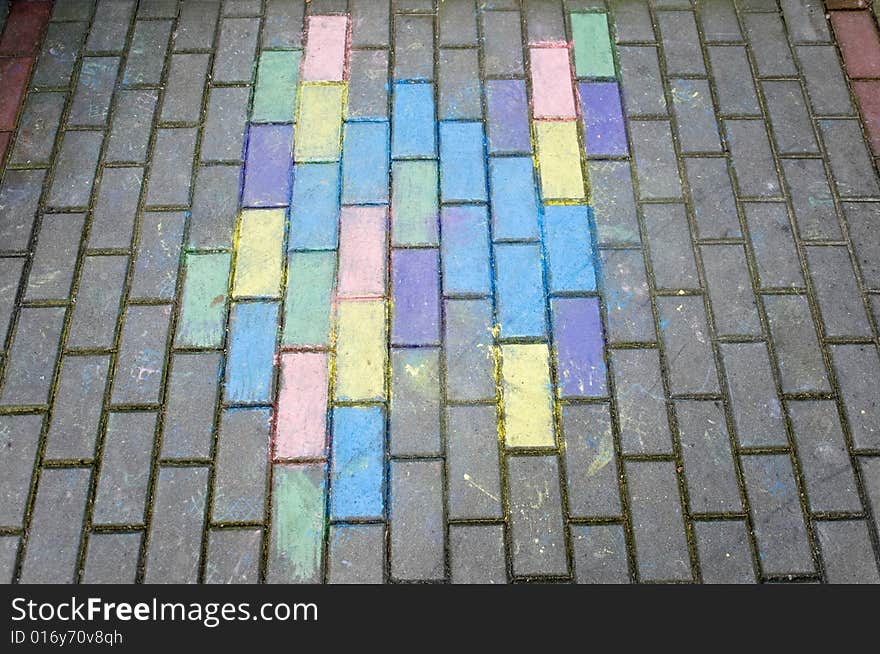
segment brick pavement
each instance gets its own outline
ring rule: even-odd
[[[155,0],[59,0],[0,4],[0,371],[0,580],[27,582],[631,582],[880,581],[880,357],[880,190],[874,157],[880,140],[880,40],[868,11],[838,11],[827,20],[819,0]]]

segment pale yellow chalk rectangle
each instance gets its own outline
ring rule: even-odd
[[[534,125],[540,174],[542,196],[543,200],[577,200],[585,198],[585,186],[581,167],[580,150],[577,132],[577,125],[575,121],[535,121]]]
[[[233,284],[233,297],[280,297],[283,253],[283,241],[285,213],[283,209],[271,209],[269,210],[243,210],[240,216],[238,234],[236,245],[236,260]]]
[[[553,404],[549,365],[549,347],[544,344],[511,344],[501,346],[501,362],[505,445],[509,447],[555,447],[553,420]]]
[[[321,162],[336,161],[340,159],[342,115],[346,88],[346,84],[303,84],[300,88],[300,99],[294,141],[294,157],[296,162]]]
[[[336,365],[335,399],[343,401],[364,401],[385,399],[386,345],[386,313],[384,300],[343,300],[338,303],[337,314]]]

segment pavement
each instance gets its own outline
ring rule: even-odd
[[[820,0],[186,0],[0,1],[0,432],[0,582],[407,583],[880,582],[880,193],[875,156],[880,152],[880,39],[872,13],[864,9],[826,11]]]

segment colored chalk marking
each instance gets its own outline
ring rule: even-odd
[[[231,253],[187,253],[185,257],[185,275],[182,294],[180,318],[178,324],[175,342],[177,347],[195,347],[216,348],[222,345],[227,307],[227,292],[231,258]]]
[[[577,127],[575,121],[534,121],[537,145],[542,197],[545,201],[550,200],[582,200],[586,198],[577,135]]]
[[[539,119],[557,118],[574,119],[577,111],[571,81],[571,70],[569,60],[569,52],[568,48],[555,47],[551,48],[530,48],[532,78],[532,103],[534,118]]]
[[[312,250],[333,249],[337,248],[339,206],[339,168],[337,164],[295,164],[293,175],[294,179],[291,208],[290,230],[288,248],[292,250]]]
[[[379,401],[385,398],[385,372],[387,355],[386,351],[385,302],[381,300],[344,300],[337,303],[336,372],[335,397],[341,401]]]
[[[270,583],[319,583],[322,579],[322,568],[321,564],[323,547],[326,482],[323,464],[291,465],[279,465],[274,466],[272,486],[272,509],[267,578]]]
[[[603,13],[572,13],[570,17],[574,44],[574,56],[576,73],[578,77],[615,77],[615,70],[611,46],[607,15]]]
[[[547,334],[540,244],[496,244],[495,249],[496,271],[496,297],[498,329],[502,337],[541,337]]]
[[[536,239],[540,237],[538,218],[539,214],[537,192],[532,159],[528,157],[491,157],[489,161],[490,179],[490,189],[493,235],[494,240],[521,240]]]
[[[438,167],[435,161],[419,160],[421,161],[396,161],[392,163],[392,195],[391,208],[392,242],[394,246],[423,245],[437,245],[439,241],[438,220],[439,216],[438,185]]]
[[[232,305],[229,329],[230,339],[226,370],[225,401],[230,404],[263,404],[272,402],[272,394],[278,311],[278,302],[239,302]]]
[[[389,149],[389,126],[386,121],[380,122],[360,122],[346,123],[344,130],[342,158],[342,204],[376,204],[388,202]]]
[[[440,315],[439,258],[437,249],[394,249],[391,255],[393,301],[391,343],[411,345],[432,344],[440,341]]]
[[[265,210],[245,210],[240,214],[233,285],[233,297],[262,297],[273,298],[280,297],[281,285],[284,221],[285,212],[279,208]]]
[[[275,440],[275,458],[322,458],[326,457],[328,388],[328,355],[324,352],[297,352],[281,354],[281,372]]]
[[[381,407],[336,407],[333,411],[333,430],[330,481],[330,517],[335,520],[368,519],[381,519],[384,514],[384,475],[385,417]]]
[[[585,148],[587,155],[603,156],[628,155],[628,147],[618,85],[616,82],[583,82],[579,86],[584,126]]]
[[[530,153],[532,149],[530,135],[526,86],[524,80],[486,80],[486,88],[488,148],[490,153]]]
[[[296,91],[299,75],[300,51],[277,51],[265,50],[260,56],[250,121],[254,123],[269,122],[293,122],[295,115]]]
[[[243,198],[242,202],[244,207],[276,207],[288,205],[290,197],[290,167],[292,163],[292,148],[293,129],[292,125],[273,125],[251,125],[249,129]]]
[[[443,238],[441,244],[443,275],[443,295],[466,294],[486,295],[490,293],[490,283],[489,230],[486,206],[445,206],[442,211],[441,218]]]
[[[428,83],[398,83],[394,84],[392,123],[392,142],[391,149],[393,158],[416,158],[421,157],[430,158],[436,156],[435,117],[433,86]]]
[[[294,252],[289,255],[286,296],[284,307],[284,325],[281,344],[285,347],[328,346],[330,342],[331,321],[336,264],[336,253],[332,251],[316,251],[314,252]]]
[[[584,291],[588,292],[596,290],[596,277],[594,267],[594,251],[590,229],[590,208],[584,205],[553,205],[544,207],[543,229],[544,235],[545,260],[547,265],[549,293]]]
[[[308,26],[306,47],[303,65],[303,80],[308,81],[344,81],[347,47],[348,16],[329,15],[327,16],[309,16],[308,21]]]
[[[505,445],[510,448],[523,447],[555,447],[553,420],[553,402],[550,377],[549,350],[547,344],[510,344],[501,346],[501,373],[503,404],[503,421]]]
[[[342,115],[346,88],[346,84],[326,84],[306,83],[300,85],[300,96],[296,128],[296,136],[294,146],[294,157],[296,162],[321,162],[338,161],[340,156]]]
[[[558,393],[560,397],[601,397],[607,395],[606,374],[606,367],[603,355],[604,345],[598,298],[589,297],[585,298],[556,298],[551,301],[551,310],[553,317],[554,347],[557,365]]]
[[[354,298],[383,297],[385,293],[386,245],[386,209],[382,207],[343,207],[340,219],[339,271],[337,294],[339,298]]]
[[[483,201],[487,200],[485,165],[482,124],[477,122],[462,122],[442,121],[440,125],[440,163],[441,197],[444,202],[463,201]]]

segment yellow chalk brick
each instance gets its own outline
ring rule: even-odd
[[[585,198],[585,186],[581,166],[576,121],[534,121],[542,195],[543,200],[557,200],[572,199],[577,200]]]
[[[382,400],[385,394],[386,340],[385,305],[384,300],[363,301],[359,300],[346,300],[338,302],[337,313],[336,364],[336,374],[335,395],[337,400],[348,401]]]
[[[310,84],[306,83],[300,86],[300,100],[294,142],[294,157],[296,162],[317,162],[337,161],[340,156],[341,126],[346,84]]]
[[[269,210],[243,210],[240,216],[236,253],[236,261],[233,288],[233,297],[280,297],[282,268],[284,221],[285,216],[283,208]]]
[[[501,346],[502,389],[504,408],[504,430],[505,442],[508,447],[555,447],[553,420],[553,404],[549,365],[549,347],[544,344],[511,344]]]

